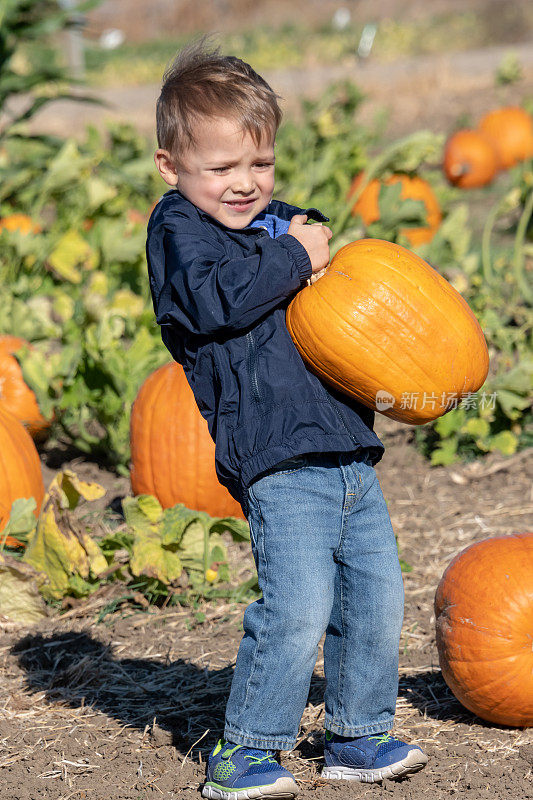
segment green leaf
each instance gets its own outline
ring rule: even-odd
[[[117,189],[101,178],[93,176],[85,181],[83,185],[87,194],[87,214],[92,213],[106,202],[117,195]]]
[[[248,524],[245,520],[233,517],[229,517],[227,518],[217,518],[212,521],[209,527],[210,531],[214,532],[223,533],[225,530],[230,532],[234,541],[250,541],[250,533]]]
[[[189,524],[182,538],[180,545],[180,549],[183,565],[187,571],[191,579],[197,583],[203,583],[205,579],[204,572],[204,523],[200,520]],[[218,547],[222,552],[222,558],[216,560],[227,561],[227,554],[222,537],[217,533],[210,533],[209,538],[209,544],[211,548]]]
[[[444,439],[454,433],[458,432],[464,423],[466,414],[464,408],[458,407],[460,408],[453,409],[442,416],[436,421],[434,427],[438,434]]]
[[[36,525],[37,521],[34,513],[36,506],[36,500],[32,497],[30,498],[20,498],[12,502],[10,517],[6,525],[0,535],[0,545],[5,536],[10,535],[25,541]]]
[[[158,523],[161,519],[163,511],[160,503],[153,495],[140,495],[137,499],[138,508],[151,523]]]
[[[457,453],[457,439],[453,438],[449,438],[439,443],[431,455],[431,464],[435,466],[440,465],[446,466],[450,464],[454,463],[458,460]]]
[[[138,576],[143,575],[157,579],[166,584],[170,583],[181,575],[182,565],[179,555],[175,552],[163,546],[160,533],[153,524],[146,530],[135,530],[132,555],[130,562],[130,567],[132,574]]]
[[[48,582],[41,590],[48,599],[60,599],[71,591],[71,576],[78,575],[86,581],[91,577],[95,579],[107,568],[107,561],[96,542],[70,516],[70,509],[76,508],[80,495],[92,500],[106,492],[97,484],[90,484],[80,481],[75,474],[69,471],[65,471],[54,478],[44,499],[41,513],[35,529],[28,539],[28,544],[22,560],[47,576]]]
[[[30,625],[35,623],[48,616],[47,608],[39,591],[39,584],[43,584],[45,577],[29,565],[11,556],[0,553],[0,615],[14,621]]]
[[[512,432],[508,430],[507,431],[503,431],[489,438],[489,450],[492,452],[497,450],[508,457],[516,452],[518,445],[518,437]]]
[[[97,264],[98,258],[87,241],[75,230],[68,230],[59,240],[54,249],[50,254],[48,258],[48,264],[60,278],[76,284],[80,283],[82,279],[82,275],[78,267],[82,267],[90,269],[94,268]]]
[[[179,504],[164,511],[161,533],[163,542],[168,545],[175,544],[181,544],[183,536],[189,525],[199,521],[203,522],[200,512],[188,509],[183,504]]]
[[[531,401],[529,397],[525,397],[511,391],[502,388],[497,391],[497,401],[507,417],[511,420],[518,420],[521,416],[521,412],[531,406]]]
[[[106,491],[104,487],[99,484],[81,481],[78,477],[75,472],[65,469],[54,477],[49,487],[47,495],[56,497],[60,508],[72,510],[76,508],[80,499],[91,500],[99,499],[105,495]]]
[[[490,432],[490,424],[484,419],[474,417],[467,420],[465,424],[461,428],[461,433],[465,433],[475,438],[485,438]]]
[[[142,229],[127,234],[125,220],[104,218],[100,222],[98,227],[99,243],[104,260],[108,263],[135,263],[144,255],[146,232]]]
[[[66,140],[64,144],[55,157],[50,160],[47,166],[46,175],[42,183],[41,193],[44,197],[62,188],[74,186],[79,183],[84,171],[90,163],[89,159],[81,157],[76,140],[72,138]]]

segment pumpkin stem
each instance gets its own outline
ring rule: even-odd
[[[524,266],[525,256],[523,247],[527,228],[533,212],[533,189],[527,197],[525,203],[517,228],[514,244],[514,248],[513,263],[516,282],[525,299],[531,303],[533,299],[533,295],[527,282],[524,278]]]

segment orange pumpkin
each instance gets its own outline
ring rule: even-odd
[[[533,725],[533,532],[507,536],[497,536],[471,545],[456,556],[444,572],[435,596],[436,637],[442,674],[451,691],[465,707],[485,720],[498,724],[523,727]]]
[[[395,174],[383,181],[384,185],[393,185],[400,182],[402,187],[400,196],[402,200],[412,199],[421,201],[425,204],[427,225],[416,228],[404,228],[401,232],[413,247],[431,241],[441,223],[442,217],[439,203],[430,185],[424,180],[417,176],[412,177],[402,174]],[[360,215],[366,226],[380,219],[379,198],[381,182],[375,179],[369,182],[352,208],[352,215]],[[350,195],[354,193],[364,176],[360,174],[355,178],[350,189]]]
[[[498,155],[500,169],[511,167],[521,161],[533,156],[533,122],[531,117],[522,107],[506,107],[491,111],[482,118],[478,127],[492,142]]]
[[[472,188],[484,186],[492,181],[498,169],[499,158],[491,141],[482,131],[464,129],[457,132],[449,138],[446,144],[444,154],[444,171],[449,182],[461,188]]]
[[[444,278],[417,255],[399,245],[376,239],[363,239],[347,245],[337,252],[322,278],[299,292],[288,307],[286,318],[288,329],[301,355],[313,371],[330,384],[364,404],[396,420],[412,424],[422,424],[441,416],[464,395],[477,390],[485,381],[489,363],[487,347],[480,326],[464,299]]]
[[[16,213],[0,218],[0,232],[5,229],[11,232],[18,231],[23,234],[34,233],[39,233],[43,229],[28,216],[20,213]]]
[[[38,516],[44,495],[44,488],[41,469],[40,459],[32,439],[23,426],[10,412],[0,405],[0,531],[4,529],[10,515],[12,504],[16,499],[34,497],[37,505],[34,514]]]
[[[19,421],[23,423],[32,437],[36,439],[43,438],[50,425],[50,421],[45,419],[41,413],[34,393],[24,381],[21,368],[17,360],[12,354],[24,346],[28,346],[28,342],[21,338],[4,334],[0,339],[0,404],[13,414]]]
[[[189,508],[207,512],[212,516],[223,517],[230,516],[243,517],[241,506],[218,481],[215,470],[215,445],[209,433],[206,420],[201,416],[183,370],[177,363],[172,362],[159,368],[146,379],[139,392],[132,408],[130,431],[131,455],[131,486],[134,494],[153,494],[165,509],[181,502]]]

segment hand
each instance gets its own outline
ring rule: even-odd
[[[319,272],[327,266],[329,262],[329,241],[332,236],[332,231],[321,223],[310,225],[306,225],[307,219],[307,215],[294,215],[291,220],[288,233],[298,240],[306,250],[310,259],[313,273]]]

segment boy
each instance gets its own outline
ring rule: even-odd
[[[247,607],[226,715],[224,735],[210,755],[203,797],[236,800],[252,797],[293,798],[298,790],[292,775],[280,765],[274,753],[294,747],[322,634],[326,632],[324,651],[325,679],[325,777],[370,781],[401,776],[421,769],[428,759],[418,746],[410,746],[387,734],[393,722],[397,694],[399,637],[403,618],[403,585],[394,534],[373,466],[381,457],[384,448],[372,429],[374,413],[331,389],[306,369],[287,332],[284,312],[293,295],[328,264],[330,229],[321,224],[308,225],[306,220],[327,221],[317,209],[303,210],[271,199],[274,187],[274,143],[281,116],[275,93],[249,66],[238,59],[205,52],[200,44],[184,50],[166,72],[157,107],[158,148],[153,158],[164,181],[173,188],[156,205],[148,226],[147,252],[152,298],[165,345],[184,369],[215,443],[218,478],[241,503],[250,525],[251,543],[263,598]]]

